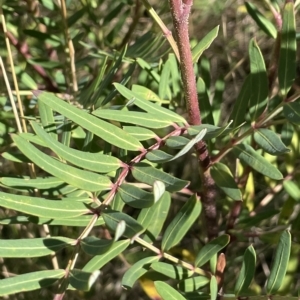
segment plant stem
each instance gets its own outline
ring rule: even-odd
[[[184,92],[189,121],[190,125],[199,125],[202,123],[201,118],[201,110],[199,106],[197,90],[192,58],[192,53],[190,47],[188,27],[188,21],[193,1],[194,0],[169,0],[169,3],[173,20],[175,35],[178,46],[180,58],[180,65]],[[206,220],[207,232],[209,239],[216,237],[218,233],[216,199],[216,189],[214,181],[210,174],[210,157],[205,142],[201,141],[195,145],[195,147],[199,163],[199,168],[202,186],[201,201],[203,205],[205,218]]]

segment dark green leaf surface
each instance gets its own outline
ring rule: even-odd
[[[111,183],[108,177],[103,176],[87,171],[81,170],[77,168],[70,166],[55,159],[51,157],[39,150],[27,141],[19,136],[15,135],[14,134],[13,139],[20,150],[38,166],[52,175],[78,188],[89,191],[94,191],[109,190],[111,187]]]
[[[152,257],[147,257],[142,259],[137,262],[126,271],[122,279],[122,284],[126,289],[131,288],[132,288],[135,282],[149,270],[150,266],[150,264],[154,262],[159,260],[161,258],[158,256],[150,256]]]
[[[201,118],[204,123],[212,124],[216,124],[214,122],[212,111],[212,108],[210,103],[208,95],[207,88],[204,81],[200,76],[197,81],[197,89],[199,105],[201,108]]]
[[[271,268],[269,277],[267,281],[266,290],[269,296],[275,293],[279,290],[279,289],[284,279],[287,269],[288,266],[291,249],[291,235],[289,231],[284,231],[281,236],[277,247],[273,263]]]
[[[113,240],[110,240],[100,239],[93,236],[88,236],[80,241],[80,245],[82,250],[86,253],[92,256],[96,255],[100,255],[103,254],[108,251],[113,244]]]
[[[185,292],[192,292],[197,290],[205,286],[210,282],[209,278],[208,278],[204,276],[197,276],[195,277],[189,278],[182,281],[178,284],[179,289]]]
[[[173,159],[173,156],[161,150],[152,150],[146,154],[146,159],[150,161],[150,162],[154,162],[159,163],[170,161]]]
[[[3,279],[0,280],[0,296],[6,296],[22,292],[30,291],[35,290],[46,287],[53,284],[56,281],[61,278],[65,275],[65,270],[60,269],[56,270],[50,270],[34,272]]]
[[[276,180],[281,180],[283,177],[280,171],[252,148],[252,147],[246,144],[239,144],[241,145],[234,146],[234,152],[237,157],[242,161],[251,167],[258,172],[266,176]]]
[[[0,242],[0,257],[39,257],[48,255],[53,254],[58,251],[70,245],[75,245],[76,240],[58,236],[54,236],[50,238],[43,238],[21,239],[11,239],[7,240],[1,239]]]
[[[124,236],[131,238],[132,238],[136,235],[144,231],[144,229],[142,225],[141,225],[134,219],[128,215],[121,212],[116,211],[109,209],[105,209],[107,210],[103,211],[102,216],[107,226],[113,231],[115,231],[120,221],[125,221],[126,225],[126,230],[125,228]]]
[[[129,246],[130,242],[130,240],[121,240],[123,241],[119,241],[115,242],[109,250],[103,254],[94,256],[83,268],[82,271],[89,272],[93,272],[96,270],[100,269],[106,264],[114,258],[121,253]]]
[[[37,91],[35,93],[39,100],[43,102],[54,110],[65,116],[79,125],[93,133],[109,143],[123,149],[135,151],[139,151],[143,149],[142,144],[136,139],[131,136],[121,129],[107,122],[103,121],[96,117],[95,117],[88,113],[67,103],[50,93]]]
[[[121,161],[118,159],[112,156],[101,154],[84,152],[74,149],[68,147],[60,143],[55,140],[48,134],[36,123],[32,122],[31,124],[33,128],[36,133],[45,143],[48,147],[54,151],[57,155],[66,160],[77,166],[81,167],[88,170],[95,171],[101,173],[106,173],[117,170],[121,165]]]
[[[156,180],[161,181],[165,184],[167,190],[171,192],[179,191],[188,185],[188,183],[190,182],[179,179],[168,174],[149,165],[145,163],[137,163],[132,169],[132,174],[135,179],[141,182],[146,183],[152,186]]]
[[[20,195],[16,195],[0,192],[0,200],[1,206],[6,208],[11,209],[32,215],[39,217],[50,218],[54,218],[65,219],[83,215],[90,212],[88,206],[84,202],[68,201],[46,200],[46,199],[35,197],[31,197]]]
[[[187,278],[193,275],[195,273],[192,271],[187,269],[180,266],[172,265],[168,263],[160,262],[155,262],[151,264],[151,269],[152,269],[170,278],[178,280],[182,280]]]
[[[212,276],[210,282],[210,299],[212,300],[216,300],[218,295],[218,287],[217,280],[215,276]]]
[[[155,281],[154,284],[157,291],[162,298],[162,299],[167,300],[186,300],[182,295],[169,285],[167,283],[160,281]]]
[[[80,270],[74,269],[73,268],[70,272],[69,278],[69,282],[71,286],[77,290],[82,291],[89,291],[91,287],[97,279],[100,274],[100,272],[101,271],[97,270],[91,273],[89,272],[85,272]]]
[[[144,208],[151,207],[154,203],[154,195],[151,193],[145,191],[133,185],[123,183],[118,189],[118,191],[124,202],[130,206],[131,206],[135,208]]]
[[[221,163],[215,163],[211,168],[211,174],[217,186],[228,196],[234,200],[241,200],[242,198],[242,194],[236,183],[230,170],[227,166]]]
[[[282,24],[281,41],[281,45],[279,58],[278,75],[280,90],[283,97],[285,97],[289,91],[293,83],[296,76],[296,51],[297,47],[296,38],[296,26],[295,21],[294,2],[286,2],[283,12]]]
[[[286,153],[290,151],[283,143],[277,134],[271,130],[263,128],[259,128],[261,129],[256,130],[254,134],[254,139],[259,146],[268,153],[272,155],[278,155]]]
[[[220,251],[229,243],[230,239],[229,235],[222,235],[209,242],[201,248],[201,249],[197,255],[195,262],[195,266],[199,267],[203,265],[207,262],[216,254]]]
[[[194,194],[185,204],[179,211],[173,219],[166,229],[164,234],[162,238],[162,248],[165,252],[180,242],[187,232],[191,227],[198,217],[201,211],[201,204],[199,198]]]
[[[283,110],[285,118],[290,122],[297,125],[300,125],[300,103],[296,102],[291,102],[293,103],[288,103],[284,105]]]
[[[246,291],[252,280],[255,273],[256,265],[256,254],[254,249],[252,245],[245,250],[242,267],[240,271],[239,276],[236,282],[234,290],[235,295],[238,296],[245,291]]]
[[[171,148],[178,149],[182,149],[190,140],[182,136],[170,136],[166,141],[166,145]],[[205,135],[204,138],[205,140]]]

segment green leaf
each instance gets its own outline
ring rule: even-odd
[[[164,128],[169,126],[173,124],[173,122],[168,120],[161,119],[160,117],[150,113],[146,113],[133,111],[118,110],[104,109],[100,109],[93,111],[93,114],[101,118],[111,120],[128,123],[138,125],[149,128]]]
[[[17,195],[0,192],[0,200],[1,206],[6,208],[15,210],[30,214],[35,216],[48,218],[58,218],[63,219],[70,218],[86,214],[90,212],[86,203],[82,202],[76,202],[76,198],[74,201],[67,201],[49,200],[41,198],[35,197],[30,197],[21,195]]]
[[[268,153],[272,155],[279,155],[285,153],[290,152],[290,148],[289,150],[283,143],[277,134],[271,130],[263,128],[259,128],[261,129],[256,130],[254,134],[254,139],[259,146]]]
[[[171,148],[176,149],[182,149],[190,140],[182,136],[170,136],[166,141],[166,145]],[[205,137],[204,138],[205,140]]]
[[[229,120],[233,120],[232,127],[235,128],[239,126],[241,124],[245,122],[245,116],[248,109],[248,104],[250,100],[252,92],[252,81],[251,74],[246,77],[239,94],[237,98],[234,102],[234,104],[232,112],[229,118]]]
[[[59,225],[68,226],[81,227],[85,227],[89,224],[91,220],[91,216],[85,215],[81,216],[77,216],[73,218],[65,219],[60,219],[56,218],[56,219],[47,218],[32,216],[17,216],[6,218],[0,219],[0,224],[4,225],[15,224],[26,224],[30,223],[42,225],[42,224],[46,224],[49,226],[55,226]],[[105,224],[103,218],[99,218],[95,225],[93,226],[99,226]]]
[[[283,108],[283,112],[286,119],[290,122],[297,125],[300,125],[300,103],[294,102],[290,103],[286,103]]]
[[[165,184],[167,190],[172,192],[179,191],[188,185],[188,183],[190,182],[179,179],[168,174],[149,165],[145,163],[136,163],[132,168],[132,174],[135,179],[141,182],[148,184],[152,186],[156,180],[161,181]]]
[[[207,285],[210,281],[210,279],[204,276],[197,276],[195,277],[189,278],[184,280],[178,284],[178,288],[183,291],[186,292],[192,292],[197,290]]]
[[[142,259],[137,262],[126,271],[122,279],[122,284],[126,289],[131,288],[132,288],[135,282],[149,270],[150,266],[151,263],[159,260],[161,258],[158,256],[151,256]]]
[[[0,239],[0,257],[39,257],[48,255],[53,254],[57,251],[66,247],[69,245],[75,245],[76,240],[58,236],[54,236],[50,238],[43,238],[21,239],[12,239],[6,240]]]
[[[200,42],[192,49],[192,57],[193,63],[197,63],[203,52],[210,47],[210,46],[217,36],[219,31],[219,25],[218,25],[202,38]]]
[[[109,250],[113,244],[113,242],[115,241],[111,240],[100,239],[93,236],[89,236],[87,237],[86,237],[80,241],[80,245],[82,250],[89,255],[93,256],[95,255],[99,255],[103,254]]]
[[[80,109],[65,102],[51,93],[44,92],[38,91],[33,92],[38,99],[50,107],[54,110],[65,116],[79,125],[93,133],[109,143],[123,149],[135,151],[139,151],[143,149],[143,147],[141,143],[121,129],[107,122],[103,121]]]
[[[161,73],[161,77],[159,82],[158,93],[160,98],[163,99],[171,99],[169,84],[170,84],[171,66],[171,65],[168,59],[163,66]]]
[[[269,20],[261,13],[260,12],[253,3],[247,2],[245,2],[245,5],[247,10],[249,14],[254,20],[260,28],[262,30],[269,36],[273,38],[276,38],[277,34],[277,32],[276,28],[270,20]]]
[[[124,236],[129,237],[127,238],[132,238],[138,234],[144,231],[144,229],[142,225],[141,225],[134,219],[128,215],[121,212],[116,211],[109,209],[107,209],[102,212],[102,216],[107,226],[113,231],[115,231],[118,225],[121,220],[125,221],[126,225],[126,230],[125,228]]]
[[[14,134],[13,139],[19,149],[29,158],[37,165],[44,170],[54,176],[68,183],[69,184],[84,190],[93,191],[109,190],[111,187],[111,183],[108,177],[103,176],[87,171],[81,170],[77,168],[70,166],[55,159],[51,157],[39,150],[27,141],[19,136],[15,135]]]
[[[201,210],[201,204],[198,197],[194,194],[185,204],[179,211],[168,226],[162,238],[162,248],[165,252],[174,246],[179,243],[193,224],[198,218],[200,214]]]
[[[237,157],[243,162],[245,163],[258,172],[266,176],[276,180],[280,180],[284,178],[283,177],[280,171],[252,148],[250,145],[245,144],[242,144],[234,146],[234,152]]]
[[[97,270],[91,273],[82,271],[83,270],[72,269],[70,272],[69,278],[69,282],[71,286],[77,290],[82,291],[89,291],[91,287],[95,282],[99,276],[101,271]]]
[[[284,231],[281,236],[276,251],[275,256],[268,280],[267,281],[266,290],[268,295],[272,295],[278,291],[284,279],[287,269],[288,266],[291,249],[291,235],[289,231]]]
[[[197,256],[195,262],[195,266],[199,267],[203,265],[211,259],[211,258],[225,247],[227,246],[230,240],[230,236],[228,235],[222,235],[212,240],[202,247]]]
[[[235,285],[234,292],[236,296],[238,296],[242,293],[246,291],[250,284],[254,276],[256,267],[256,254],[254,249],[252,245],[246,249],[246,250],[244,254],[243,263],[237,280]]]
[[[10,187],[21,188],[29,188],[43,190],[53,189],[57,189],[61,188],[64,184],[64,181],[61,180],[55,177],[40,178],[32,179],[28,177],[29,178],[20,178],[2,177],[0,180],[1,183],[5,185]]]
[[[293,181],[289,180],[284,180],[283,182],[283,186],[285,190],[292,198],[298,202],[300,201],[300,189],[298,185]]]
[[[163,182],[159,181],[155,181],[153,185],[153,189],[154,201],[155,202],[159,201],[164,193],[165,193],[165,186]]]
[[[182,295],[173,288],[166,283],[161,281],[155,281],[154,284],[157,291],[160,296],[165,300],[186,300]]]
[[[227,166],[221,163],[215,163],[211,168],[211,175],[215,181],[216,185],[228,196],[234,200],[242,200],[242,194],[236,183],[230,170]]]
[[[166,162],[173,160],[173,156],[161,150],[152,150],[146,154],[146,159],[151,162],[159,163]]]
[[[193,275],[195,273],[191,270],[187,270],[187,269],[180,266],[172,265],[168,263],[160,262],[155,262],[151,264],[151,269],[160,273],[168,277],[173,279],[180,280],[185,279]]]
[[[13,277],[2,279],[0,281],[0,296],[6,296],[22,292],[30,291],[40,289],[52,285],[56,281],[64,276],[66,271],[61,269],[51,270],[33,272],[20,275]]]
[[[225,134],[231,131],[231,130],[232,129],[228,128],[231,124],[233,122],[229,122],[228,124],[222,127],[220,127],[208,124],[194,125],[189,127],[188,130],[188,134],[192,136],[195,135],[199,134],[202,130],[206,129],[206,133],[204,137],[203,136],[203,140],[210,140],[219,136],[223,134]]]
[[[279,58],[278,75],[280,91],[283,97],[286,97],[293,83],[296,76],[296,51],[297,47],[296,36],[296,29],[295,20],[294,3],[292,2],[286,2],[283,12],[282,28],[281,37],[281,44]]]
[[[62,67],[62,63],[60,61],[48,60],[50,59],[34,58],[36,59],[30,58],[32,59],[27,59],[28,64],[37,65],[47,69],[51,69],[60,68]],[[55,41],[55,44],[57,44],[57,41]]]
[[[250,41],[249,48],[250,65],[251,73],[251,89],[250,108],[252,108],[250,112],[251,116],[251,120],[254,121],[259,117],[264,110],[267,104],[268,94],[268,78],[264,61],[262,54],[254,38]]]
[[[30,163],[31,161],[26,156],[21,153],[17,153],[3,152],[1,156],[7,160],[8,160],[19,163]]]
[[[210,299],[212,300],[216,300],[218,296],[218,285],[217,280],[215,276],[212,276],[210,282]]]
[[[168,103],[171,101],[167,101],[163,100],[156,94],[150,89],[147,88],[143,86],[137,85],[133,84],[135,85],[132,85],[132,91],[140,95],[140,97],[141,97],[146,100],[149,100],[162,103]]]
[[[130,206],[136,208],[144,208],[151,207],[154,203],[154,195],[151,193],[145,191],[133,185],[124,183],[118,188],[118,191],[124,202]]]
[[[171,198],[169,193],[165,192],[161,197],[160,201],[156,202],[152,207],[148,208],[142,209],[139,215],[137,220],[143,227],[143,228],[147,229],[146,234],[143,239],[149,242],[154,242],[160,233],[169,211],[171,203]]]
[[[152,139],[157,137],[156,133],[155,133],[148,129],[136,126],[124,126],[123,129],[129,134],[136,138],[137,140],[142,141]]]
[[[32,127],[38,136],[44,141],[47,146],[51,149],[59,156],[75,165],[89,170],[94,171],[101,173],[106,173],[117,170],[122,164],[120,160],[112,156],[102,154],[94,153],[89,153],[70,148],[58,142],[49,136],[37,123],[31,122]]]
[[[169,121],[182,123],[186,124],[186,120],[182,117],[166,108],[160,106],[152,103],[151,102],[144,99],[138,94],[117,83],[114,83],[114,85],[121,95],[123,95],[126,99],[131,100],[129,99],[134,99],[134,104],[136,105],[147,112],[155,115],[156,116]]]
[[[207,88],[204,81],[200,76],[197,80],[197,90],[198,96],[199,106],[201,109],[201,118],[203,122],[211,124],[215,124],[213,117],[211,104],[210,103],[207,91]]]
[[[57,140],[57,132],[56,126],[53,115],[53,112],[51,108],[42,102],[38,100],[38,105],[39,113],[41,120],[42,124],[46,132],[50,134],[53,139]]]
[[[288,122],[285,122],[282,127],[281,132],[281,139],[283,143],[287,146],[289,146],[291,144],[293,136],[295,130],[294,125]]]
[[[126,240],[118,241],[114,243],[108,251],[103,254],[94,256],[83,268],[82,271],[89,272],[93,272],[103,267],[103,266],[114,258],[121,253],[128,247],[130,243],[129,239]]]

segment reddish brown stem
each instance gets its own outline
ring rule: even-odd
[[[189,120],[190,125],[199,125],[202,123],[201,118],[201,112],[198,101],[196,82],[193,65],[192,54],[190,47],[188,27],[188,21],[193,1],[194,0],[169,0],[170,7],[173,20],[175,35],[178,45],[180,60],[180,65],[184,92]],[[201,199],[206,220],[207,232],[209,239],[216,237],[218,233],[216,201],[216,190],[214,181],[210,174],[209,168],[211,163],[207,147],[204,141],[199,141],[195,146],[199,163],[199,167],[202,184]]]

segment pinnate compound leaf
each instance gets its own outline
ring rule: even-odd
[[[280,180],[284,178],[283,177],[280,171],[252,148],[250,145],[245,144],[242,144],[234,146],[234,150],[233,150],[235,154],[241,161],[245,163],[258,172],[266,176],[276,180]]]
[[[116,83],[114,83],[114,85],[121,95],[123,95],[126,99],[131,100],[129,99],[134,99],[134,104],[141,108],[149,113],[153,114],[157,117],[159,117],[165,120],[182,123],[186,124],[186,120],[184,118],[177,114],[165,108],[158,105],[152,103],[142,98],[138,93],[131,91],[124,86],[120,84]]]
[[[155,270],[155,271],[168,277],[173,279],[180,280],[185,279],[193,275],[195,273],[192,271],[187,269],[180,266],[172,265],[168,263],[160,262],[155,262],[151,264],[151,269]]]
[[[147,257],[140,260],[130,267],[125,273],[122,279],[122,284],[126,289],[131,288],[132,288],[135,282],[149,270],[151,263],[152,263],[159,260],[161,258],[158,256],[150,256],[152,257]]]
[[[182,295],[169,285],[167,283],[160,281],[155,281],[154,284],[157,291],[162,298],[162,299],[167,300],[186,300],[186,298],[182,296]]]
[[[104,254],[94,256],[84,267],[81,271],[89,272],[93,272],[96,270],[100,269],[106,264],[114,258],[125,250],[130,244],[130,240],[129,239],[120,241],[115,242]]]
[[[230,170],[227,166],[221,163],[215,163],[211,168],[211,175],[215,181],[216,185],[228,196],[234,200],[241,200],[242,198],[242,194],[236,183]]]
[[[285,98],[293,83],[296,76],[296,51],[297,47],[296,36],[296,28],[294,6],[294,2],[286,2],[283,12],[282,28],[281,37],[281,45],[279,59],[278,73],[279,85],[281,93]]]
[[[81,270],[76,269],[72,269],[70,272],[69,281],[70,285],[77,290],[84,291],[89,291],[91,287],[95,282],[99,276],[101,271],[97,270],[91,273],[89,272],[85,272]]]
[[[251,117],[251,121],[256,120],[263,111],[267,105],[268,93],[268,79],[264,60],[261,52],[256,41],[252,39],[249,46],[250,67],[251,71],[251,85],[252,89],[250,101],[250,107],[253,109],[250,111]]]
[[[76,241],[72,239],[67,238],[57,236],[59,237],[44,238],[22,239],[12,239],[6,240],[0,239],[0,257],[39,257],[48,255],[53,254],[57,251],[61,250],[69,245],[74,245]]]
[[[118,188],[118,191],[123,201],[130,206],[136,208],[144,208],[151,207],[154,203],[154,195],[139,188],[133,185],[124,183]]]
[[[168,226],[162,238],[162,248],[165,252],[174,246],[179,243],[186,233],[197,219],[199,217],[201,210],[201,204],[199,198],[194,194],[185,204],[179,211],[171,222]]]
[[[262,30],[269,36],[273,38],[276,38],[277,34],[277,32],[276,28],[270,20],[269,20],[261,13],[260,12],[253,3],[247,2],[245,2],[245,5],[247,10],[249,14],[254,20],[257,24],[261,30]]]
[[[23,188],[30,188],[34,189],[35,188],[41,190],[55,189],[64,186],[65,182],[55,177],[40,178],[32,179],[28,177],[29,178],[20,178],[6,177],[2,177],[0,180],[1,183],[5,185],[10,187]]]
[[[254,249],[252,245],[245,250],[242,267],[240,271],[239,276],[236,282],[234,290],[235,295],[238,296],[242,293],[246,291],[250,284],[254,276],[256,267],[256,254]]]
[[[66,201],[50,200],[36,197],[32,197],[20,195],[17,195],[0,192],[0,200],[1,206],[6,208],[11,209],[32,215],[39,217],[43,217],[48,219],[52,218],[65,219],[71,218],[79,216],[86,214],[90,212],[87,204],[83,202],[77,202],[74,198],[74,201]]]
[[[156,180],[158,180],[164,183],[166,187],[166,190],[172,192],[179,191],[188,185],[189,183],[188,181],[182,180],[172,176],[147,164],[145,163],[136,163],[132,168],[132,174],[135,179],[141,182],[148,184],[152,186]]]
[[[199,62],[198,61],[204,51],[210,47],[210,46],[217,36],[219,31],[219,26],[217,26],[213,29],[207,34],[201,40],[192,50],[192,55],[193,63]]]
[[[134,219],[130,216],[121,212],[112,210],[111,209],[107,209],[102,212],[102,216],[107,226],[113,231],[115,231],[120,221],[125,221],[126,225],[126,230],[125,228],[124,236],[129,237],[127,238],[132,238],[136,235],[144,231],[144,229],[142,225],[141,225]]]
[[[268,153],[272,155],[278,155],[289,152],[290,151],[284,144],[276,133],[271,130],[263,128],[261,128],[254,132],[254,139],[259,146]]]
[[[195,262],[195,266],[199,267],[203,265],[207,262],[215,255],[221,250],[229,243],[230,239],[229,235],[222,235],[209,242],[204,246],[201,249],[197,255]]]
[[[210,282],[210,299],[212,300],[216,300],[218,295],[218,285],[217,280],[215,276],[212,276]]]
[[[287,269],[290,255],[291,247],[291,235],[289,231],[284,231],[281,235],[276,251],[272,267],[271,268],[269,277],[267,281],[266,290],[269,296],[275,293],[279,290],[279,289],[284,279]]]
[[[113,244],[113,240],[100,239],[93,236],[89,236],[87,237],[86,237],[80,241],[80,245],[82,250],[89,255],[93,256],[95,255],[99,255],[103,254],[108,251]]]
[[[56,281],[61,278],[65,275],[65,270],[58,269],[56,270],[49,270],[33,272],[15,276],[15,277],[6,278],[0,280],[0,296],[6,296],[22,292],[30,291],[40,289],[52,285]]]
[[[142,145],[138,140],[131,136],[121,129],[107,122],[101,120],[84,111],[69,104],[52,94],[45,92],[35,91],[34,93],[38,98],[41,101],[53,109],[74,122],[98,136],[107,142],[120,148],[128,150],[137,151],[144,149]]]
[[[192,292],[197,290],[205,286],[210,282],[209,278],[208,278],[204,276],[194,276],[196,277],[189,278],[182,281],[178,284],[178,288],[183,291],[186,292]]]
[[[37,123],[31,122],[32,127],[38,136],[44,141],[47,146],[51,149],[59,156],[75,165],[89,170],[94,171],[101,173],[106,173],[117,170],[121,165],[120,160],[112,156],[102,154],[92,153],[83,152],[75,149],[70,148],[55,140],[40,127]]]
[[[38,166],[52,175],[66,182],[71,185],[84,190],[93,191],[109,190],[111,187],[111,183],[108,177],[103,176],[87,171],[81,170],[77,168],[70,166],[55,159],[47,155],[35,147],[27,141],[19,136],[15,135],[14,134],[13,139],[19,149]]]
[[[298,125],[300,125],[300,103],[294,102],[290,103],[288,103],[284,105],[283,110],[284,115],[287,120],[292,123]]]
[[[137,125],[149,128],[164,128],[169,126],[173,124],[173,122],[171,121],[165,120],[160,118],[160,117],[150,113],[146,113],[133,111],[118,110],[101,109],[93,111],[93,114],[101,118],[111,120],[128,123]]]

